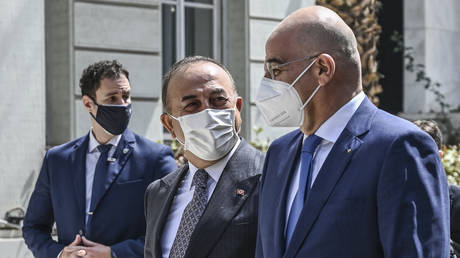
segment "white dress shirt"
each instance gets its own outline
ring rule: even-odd
[[[162,236],[161,240],[162,258],[168,258],[177,233],[184,210],[193,197],[195,186],[191,186],[193,177],[198,169],[198,168],[188,161],[189,169],[181,183],[179,183],[176,195],[171,205]],[[207,186],[207,201],[209,202],[214,190],[221,175],[230,158],[231,158],[238,147],[241,141],[239,138],[238,141],[227,156],[216,163],[204,169],[209,175]]]
[[[89,141],[88,150],[86,156],[86,208],[85,212],[86,216],[86,223],[88,219],[88,213],[90,212],[90,208],[92,195],[92,190],[96,166],[100,155],[100,151],[96,148],[101,144],[96,140],[91,128],[89,135]],[[113,145],[109,151],[108,157],[112,157],[121,138],[121,135],[118,135],[113,138],[106,144],[111,144]]]
[[[331,150],[334,144],[364,99],[366,95],[362,92],[360,92],[346,104],[343,106],[327,120],[326,120],[314,134],[322,138],[322,142],[317,147],[313,156],[312,163],[312,169],[311,186],[312,186],[323,164]],[[285,234],[287,227],[290,210],[299,186],[301,166],[301,161],[300,157],[298,163],[296,166],[296,170],[290,183],[289,191],[286,206],[286,213]],[[308,136],[304,134],[304,141]]]

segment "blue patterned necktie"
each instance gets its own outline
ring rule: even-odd
[[[291,239],[298,220],[304,206],[305,200],[310,188],[311,183],[312,171],[311,165],[313,156],[315,151],[317,147],[321,142],[322,138],[315,135],[311,135],[306,138],[303,144],[302,148],[301,159],[301,169],[300,173],[299,186],[290,210],[287,227],[286,234],[286,245],[287,247]]]
[[[183,213],[177,233],[171,249],[169,257],[172,258],[183,258],[187,250],[190,239],[195,227],[204,211],[206,207],[207,201],[207,181],[209,176],[207,172],[202,169],[198,169],[195,174],[192,181],[192,186],[195,186],[193,197],[192,199],[186,207]]]

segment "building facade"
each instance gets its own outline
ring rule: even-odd
[[[238,92],[244,99],[242,135],[249,139],[272,140],[293,128],[271,128],[266,125],[255,104],[256,91],[263,74],[263,63],[265,55],[265,42],[272,29],[285,17],[296,9],[316,4],[314,0],[63,0],[17,0],[0,2],[0,83],[2,91],[6,94],[0,109],[3,121],[0,125],[0,143],[7,148],[0,156],[0,219],[9,210],[16,207],[26,207],[37,176],[47,146],[55,146],[86,134],[90,127],[90,117],[83,107],[78,83],[83,69],[89,64],[102,59],[118,59],[129,70],[132,89],[133,117],[129,127],[141,135],[156,141],[170,140],[170,136],[164,131],[159,119],[162,112],[161,97],[161,77],[175,61],[190,55],[202,55],[215,58],[227,66],[234,77]],[[425,65],[428,73],[446,87],[442,88],[452,105],[458,105],[460,95],[456,84],[460,82],[460,74],[456,72],[460,52],[456,48],[460,33],[460,22],[456,14],[460,9],[460,3],[448,0],[404,0],[401,21],[406,44],[414,47],[417,53],[417,60]],[[402,71],[403,79],[390,86],[402,92],[401,111],[408,115],[428,112],[436,108],[432,95],[414,83],[414,74]],[[3,257],[31,257],[20,236],[20,232],[13,229],[3,229],[0,222],[0,248]],[[262,132],[256,134],[254,128],[263,128]]]

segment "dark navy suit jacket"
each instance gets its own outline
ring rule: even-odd
[[[85,236],[91,240],[111,247],[118,257],[143,257],[145,226],[143,203],[144,192],[149,184],[177,168],[171,149],[165,146],[153,142],[137,135],[128,129],[123,133],[114,155],[116,161],[110,164],[109,177],[105,186],[106,191],[95,208],[91,224],[91,235]],[[76,234],[81,230],[85,233],[85,181],[86,155],[88,148],[89,139],[88,135],[60,146],[54,147],[47,152],[24,220],[23,233],[26,244],[32,251],[35,257],[44,258],[55,258],[63,248],[74,240]],[[54,222],[56,223],[58,242],[53,240],[50,233]]]
[[[285,215],[286,199],[290,182],[301,146],[303,135],[301,131],[297,130],[286,135],[273,142],[267,154],[262,177],[259,206],[259,220],[256,258],[275,258],[284,257],[333,258],[424,257],[449,257],[449,199],[447,181],[436,145],[429,135],[423,132],[411,123],[379,110],[366,97],[337,140],[322,167],[310,191],[289,246],[285,246],[284,228],[286,219]]]

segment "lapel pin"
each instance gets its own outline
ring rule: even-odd
[[[352,150],[353,149],[349,148],[347,149],[347,153],[350,153]]]
[[[129,149],[128,148],[124,148],[123,150],[123,154],[124,154],[128,153]]]
[[[245,190],[241,189],[237,189],[236,193],[238,194],[236,195],[245,196]]]

